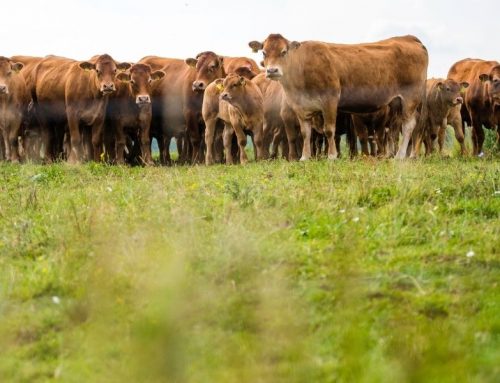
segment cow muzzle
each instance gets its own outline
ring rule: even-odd
[[[457,97],[455,100],[454,105],[464,104],[463,103],[464,101],[462,97]]]
[[[206,88],[206,86],[204,82],[202,81],[194,81],[192,85],[192,90],[196,92],[197,91],[204,91]]]
[[[282,78],[282,71],[277,67],[269,67],[267,68],[266,69],[266,77],[270,79],[279,79],[281,76]]]
[[[228,102],[232,100],[232,96],[229,93],[225,92],[223,93],[222,93],[220,97],[222,101],[223,100]]]
[[[108,83],[106,84],[102,84],[101,89],[101,91],[104,95],[112,93],[116,90],[115,84],[113,83]]]
[[[138,95],[136,98],[136,104],[140,106],[141,105],[147,105],[151,104],[151,99],[149,95]]]
[[[0,95],[4,94],[8,94],[9,93],[7,85],[0,85]]]

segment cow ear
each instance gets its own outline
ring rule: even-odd
[[[96,65],[89,62],[81,62],[79,65],[80,68],[87,71],[94,70],[96,69]]]
[[[479,77],[479,78],[481,82],[485,82],[489,80],[489,75],[487,74],[481,74]]]
[[[469,87],[469,83],[467,82],[462,82],[461,84],[460,82],[461,90],[463,90]]]
[[[130,74],[124,73],[126,72],[120,72],[122,73],[118,73],[116,76],[117,79],[122,82],[130,82],[131,78]]]
[[[154,81],[159,80],[165,76],[166,75],[164,71],[160,70],[157,70],[151,74],[151,79]]]
[[[444,85],[443,82],[439,81],[441,82],[437,82],[436,84],[436,86],[439,90],[443,90],[444,89]]]
[[[198,60],[193,58],[189,58],[185,60],[185,63],[191,67],[196,68],[196,67]]]
[[[239,79],[239,84],[244,87],[246,84],[246,79],[242,76],[240,76]]]
[[[292,41],[289,45],[289,48],[292,49],[296,49],[300,47],[301,43],[296,41]]]
[[[247,79],[253,79],[257,74],[252,71],[251,68],[244,66],[245,67],[240,67],[235,70],[235,73],[246,78]]]
[[[12,63],[11,66],[12,71],[16,72],[17,73],[21,71],[24,66],[25,65],[19,62],[14,62],[16,63]]]
[[[260,42],[256,41],[252,41],[248,44],[254,53],[257,53],[258,51],[263,49],[263,44]]]
[[[223,67],[224,65],[224,57],[220,56],[219,57],[219,61],[220,67]]]
[[[122,62],[124,63],[118,63],[117,65],[117,69],[121,71],[124,71],[128,69],[132,66],[131,64],[127,62]]]
[[[218,92],[222,92],[224,89],[224,84],[223,86],[224,79],[219,78],[214,81],[215,85],[216,88]]]

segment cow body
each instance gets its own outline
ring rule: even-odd
[[[304,141],[302,160],[310,159],[311,152],[310,148],[311,124],[312,118],[315,114],[322,113],[324,121],[324,129],[329,145],[329,159],[337,158],[337,150],[334,144],[337,110],[349,113],[367,113],[376,112],[398,97],[403,101],[403,141],[397,155],[400,159],[405,156],[410,137],[416,123],[416,110],[425,95],[425,84],[428,62],[427,50],[418,39],[412,36],[397,37],[375,43],[351,45],[344,45],[310,41],[301,43],[288,41],[280,35],[271,35],[262,43],[254,41],[249,44],[254,51],[263,50],[267,76],[280,81],[284,88],[288,102],[296,113],[299,120]]]
[[[448,77],[458,82],[466,82],[470,85],[465,94],[465,101],[462,110],[462,116],[472,124],[473,155],[483,156],[483,145],[485,137],[483,129],[483,126],[490,129],[497,129],[497,143],[500,144],[499,134],[500,116],[500,63],[496,61],[486,61],[478,59],[465,59],[454,64],[449,70]]]
[[[0,133],[3,139],[1,143],[2,149],[0,154],[7,160],[13,162],[19,162],[20,157],[19,152],[18,138],[20,134],[21,125],[27,109],[30,98],[26,86],[23,76],[19,73],[23,67],[22,63],[12,61],[11,59],[4,57],[0,57]]]

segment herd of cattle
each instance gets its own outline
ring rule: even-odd
[[[500,130],[500,62],[475,59],[465,59],[453,64],[446,79],[427,79],[428,54],[424,45],[414,36],[396,37],[373,43],[350,45],[310,41],[302,42],[290,41],[277,34],[271,34],[263,42],[253,41],[248,44],[254,52],[263,51],[262,70],[252,59],[241,57],[223,57],[209,51],[185,60],[148,56],[135,63],[118,63],[109,55],[100,55],[83,62],[57,56],[35,57],[26,56],[0,57],[0,158],[12,162],[26,161],[47,162],[63,159],[73,163],[85,161],[108,161],[112,163],[152,164],[151,141],[157,139],[162,164],[171,164],[170,143],[175,138],[181,163],[244,163],[248,160],[245,148],[248,135],[252,138],[256,160],[280,156],[293,160],[304,160],[324,154],[330,159],[338,158],[341,135],[346,134],[351,157],[357,153],[358,140],[364,155],[404,158],[418,155],[423,142],[426,153],[433,152],[435,140],[442,150],[447,124],[452,125],[463,154],[467,152],[464,143],[464,125],[472,126],[473,155],[483,156],[484,128]]]

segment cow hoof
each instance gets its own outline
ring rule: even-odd
[[[484,152],[482,152],[478,154],[478,158],[483,158],[485,156]]]
[[[309,160],[307,157],[303,156],[300,158],[301,163],[302,162],[304,162]]]
[[[331,161],[335,161],[337,158],[337,156],[333,155],[328,155],[328,160]]]

